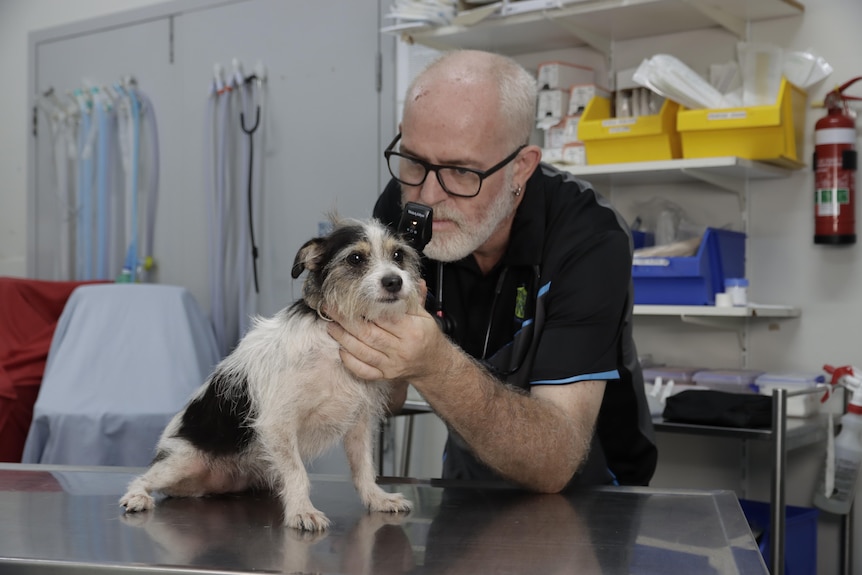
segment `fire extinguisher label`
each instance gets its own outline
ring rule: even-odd
[[[846,144],[853,145],[856,141],[856,132],[854,128],[832,128],[828,129],[815,130],[815,145],[823,145]]]
[[[849,204],[850,200],[849,190],[840,188],[838,189],[818,189],[815,193],[815,200],[817,216],[833,216],[840,215],[841,210],[840,206]]]

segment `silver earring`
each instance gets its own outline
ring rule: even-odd
[[[513,191],[513,193],[516,197],[520,196],[520,195],[522,191],[522,186],[520,185],[518,185],[517,189]]]

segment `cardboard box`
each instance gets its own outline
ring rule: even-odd
[[[586,158],[585,144],[578,142],[571,143],[565,144],[562,149],[562,163],[570,165],[584,166],[587,163]]]
[[[568,90],[571,86],[581,84],[591,84],[595,82],[595,72],[593,68],[576,64],[557,61],[541,62],[538,67],[537,78],[537,86],[539,90],[550,90],[559,89]]]
[[[567,116],[559,122],[543,130],[544,134],[543,148],[563,149],[566,145],[576,143],[581,143],[578,139],[578,127],[581,116]]]
[[[608,90],[594,84],[571,85],[568,110],[568,115],[579,115],[583,113],[592,98],[596,96],[601,96],[610,99],[611,94]]]
[[[568,90],[563,90],[553,89],[551,90],[543,90],[538,93],[537,112],[536,116],[537,120],[544,120],[550,118],[557,119],[561,119],[567,115],[569,104],[569,94]]]

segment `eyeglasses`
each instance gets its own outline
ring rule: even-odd
[[[386,149],[384,153],[390,173],[399,183],[410,186],[417,186],[422,185],[430,171],[434,171],[438,181],[445,192],[453,196],[469,198],[478,196],[483,180],[501,169],[513,160],[527,144],[522,145],[500,162],[488,169],[483,171],[465,167],[433,164],[420,159],[393,151],[395,145],[401,137],[400,132]]]

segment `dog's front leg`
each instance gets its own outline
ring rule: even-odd
[[[373,439],[375,428],[371,415],[365,415],[360,420],[344,437],[344,447],[351,470],[355,486],[365,506],[371,511],[394,512],[409,512],[412,508],[412,503],[399,493],[389,493],[382,489],[376,482],[376,473],[374,468],[373,451]]]
[[[328,528],[330,523],[325,514],[314,507],[310,499],[310,482],[296,442],[296,433],[286,433],[267,430],[266,426],[258,426],[262,441],[271,458],[273,470],[280,484],[280,498],[284,507],[284,521],[286,526],[305,531],[322,531]]]

